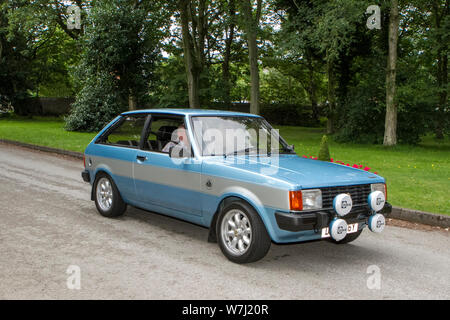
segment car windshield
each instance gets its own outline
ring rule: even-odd
[[[194,116],[192,120],[195,138],[198,145],[203,156],[234,155],[247,154],[254,155],[261,154],[270,155],[280,153],[294,153],[282,137],[278,134],[278,130],[272,128],[267,121],[260,117],[246,116]]]

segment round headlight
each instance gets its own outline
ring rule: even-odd
[[[352,207],[352,200],[350,195],[342,193],[343,194],[338,194],[333,200],[333,207],[339,216],[344,216],[348,214],[351,211]]]
[[[371,216],[370,215],[368,222],[368,226],[371,231],[374,232],[378,233],[383,231],[385,226],[385,217],[381,214],[376,214]]]
[[[376,184],[371,184],[371,192],[378,191],[384,192],[385,200],[387,200],[387,191],[386,184],[384,183],[374,183]]]
[[[368,202],[369,206],[373,211],[377,212],[384,208],[385,201],[385,196],[383,192],[379,191],[375,191],[371,193],[370,193],[368,197]]]
[[[333,219],[329,226],[329,231],[330,235],[334,240],[339,241],[343,239],[344,239],[347,234],[348,229],[348,225],[345,220],[341,219]]]

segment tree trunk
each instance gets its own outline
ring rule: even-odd
[[[131,89],[128,98],[128,108],[130,111],[138,109],[137,108],[137,101],[136,97],[133,93]]]
[[[328,84],[327,91],[328,103],[327,126],[327,134],[333,134],[335,130],[335,112],[336,114],[335,107],[335,100],[336,102],[335,95],[335,76],[333,68],[333,62],[328,59],[327,57],[327,68]]]
[[[229,60],[230,62],[230,50],[229,50],[227,42],[226,41],[226,46],[224,56],[224,60],[222,64],[222,79],[224,87],[223,88],[223,96],[224,102],[229,103],[231,102],[231,78]]]
[[[257,33],[258,29],[261,12],[262,0],[258,0],[256,12],[254,17],[252,8],[252,4],[250,0],[242,0],[241,4],[244,21],[244,26],[246,34],[249,53],[250,76],[251,80],[250,109],[250,113],[259,114],[260,108],[260,83],[258,63]]]
[[[440,73],[441,73],[439,78],[441,83],[438,85],[440,90],[439,94],[438,117],[437,125],[436,130],[436,139],[443,139],[444,137],[445,121],[446,117],[446,113],[445,109],[447,108],[448,104],[448,95],[447,91],[448,83],[448,58],[447,54],[443,54],[445,55],[440,55],[438,62],[438,68]]]
[[[230,60],[231,56],[231,47],[233,42],[235,29],[235,24],[233,20],[235,16],[235,0],[229,0],[229,10],[228,15],[231,22],[228,28],[227,38],[225,40],[225,44],[224,59],[222,65],[222,78],[224,86],[223,90],[224,92],[223,96],[226,103],[231,103],[231,98],[230,94],[231,88]]]
[[[180,0],[179,5],[180,14],[182,31],[183,45],[184,58],[187,77],[188,92],[189,98],[189,108],[200,108],[199,91],[199,83],[200,73],[198,64],[196,60],[195,54],[194,39],[192,39],[189,29],[190,1],[191,0]]]
[[[385,127],[384,140],[383,144],[387,146],[392,146],[397,144],[397,107],[395,99],[396,91],[396,73],[397,51],[398,37],[399,19],[398,0],[391,0],[391,5],[389,21],[389,34],[388,38],[389,50],[387,59],[386,82],[386,108]]]
[[[309,83],[308,86],[308,90],[307,90],[311,104],[312,110],[312,117],[315,122],[319,122],[319,114],[317,98],[316,90],[316,86],[314,78],[314,72],[313,61],[311,56],[307,54],[306,56],[307,62]]]
[[[447,43],[443,42],[440,31],[441,27],[441,23],[449,13],[449,1],[447,0],[446,5],[440,14],[439,10],[440,6],[440,1],[433,1],[433,11],[435,27],[438,31],[437,36],[437,43],[438,47],[437,54],[437,71],[436,75],[438,88],[439,89],[438,94],[439,98],[438,101],[438,109],[436,113],[436,123],[435,134],[437,139],[444,139],[445,121],[445,110],[448,104],[448,95],[447,91],[448,83],[448,49]]]
[[[249,56],[250,70],[251,84],[250,107],[250,113],[255,114],[259,114],[260,108],[260,86],[259,69],[257,59],[258,59],[256,33],[254,34],[249,34],[248,37]]]

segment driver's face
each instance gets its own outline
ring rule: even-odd
[[[189,142],[186,134],[186,129],[184,128],[179,128],[178,133],[178,134],[180,141],[181,141],[186,144]]]

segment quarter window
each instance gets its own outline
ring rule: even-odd
[[[102,138],[102,142],[106,144],[117,145],[129,147],[134,148],[138,148],[141,136],[142,131],[145,123],[146,117],[145,115],[140,115],[138,116],[126,116],[117,127],[116,127],[105,136]]]

